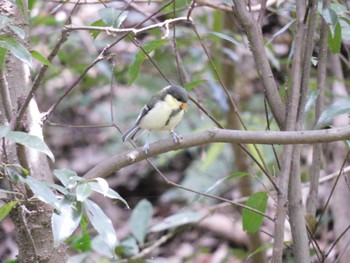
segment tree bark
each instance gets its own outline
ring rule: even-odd
[[[51,224],[52,209],[47,205],[39,201],[23,201],[10,213],[16,228],[16,235],[19,251],[18,258],[19,262],[65,262],[66,256],[65,246],[54,246]],[[11,55],[9,51],[3,72],[3,77],[2,81],[7,84],[9,97],[1,97],[0,102],[2,108],[11,106],[12,118],[16,118],[16,114],[23,101],[27,96],[31,86],[31,80],[30,69],[27,64]],[[53,182],[52,175],[47,157],[39,152],[6,142],[5,146],[1,150],[1,161],[7,163],[19,163],[24,167],[30,171],[30,176],[49,182]],[[20,39],[11,31],[2,29],[1,34],[13,38],[27,48],[29,31],[28,22],[27,1],[22,1],[24,8],[22,10],[15,4],[8,0],[0,2],[0,13],[12,19],[14,25],[24,30],[25,34],[25,39]],[[18,129],[33,135],[43,138],[43,133],[41,123],[41,116],[37,105],[34,99],[32,99],[27,109],[26,116]],[[5,114],[8,116],[1,116],[1,125],[10,123],[9,114]],[[26,194],[29,199],[32,194],[22,185],[22,189]],[[11,101],[4,101],[9,98]]]

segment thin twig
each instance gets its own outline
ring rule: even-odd
[[[340,170],[339,171],[338,175],[333,185],[330,193],[327,199],[326,203],[323,208],[321,212],[315,228],[315,232],[317,229],[317,228],[319,225],[323,216],[324,216],[325,212],[332,197],[339,180],[341,175],[343,174],[344,170],[344,168],[348,159],[350,155],[350,151],[348,151],[346,157],[345,157]]]
[[[110,46],[106,46],[101,52],[100,54],[83,72],[71,85],[58,99],[48,110],[47,112],[43,114],[43,121],[46,121],[51,115],[64,98],[72,91],[75,86],[79,83],[92,67],[96,65],[99,62],[105,59],[108,59],[114,56],[115,55],[114,53],[106,55],[105,54],[106,51],[109,47]]]
[[[222,197],[210,194],[206,192],[203,192],[195,190],[173,182],[166,178],[166,176],[159,170],[157,166],[152,163],[148,158],[147,161],[158,173],[166,183],[177,188],[179,188],[189,192],[195,193],[195,194],[207,197],[221,201],[225,202],[238,207],[249,210],[263,216],[273,222],[275,220],[269,216],[258,210],[242,204]]]
[[[346,233],[350,229],[350,225],[347,225],[349,226],[345,229],[344,230],[337,238],[329,249],[327,253],[325,254],[325,258],[327,258],[332,251],[336,245]]]

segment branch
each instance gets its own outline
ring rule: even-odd
[[[5,113],[5,116],[8,122],[10,122],[12,118],[13,107],[12,106],[9,89],[8,84],[6,79],[5,74],[3,69],[0,69],[0,93],[2,100],[3,105],[3,109]]]
[[[232,8],[226,5],[219,2],[216,2],[216,3],[212,0],[197,0],[196,3],[200,6],[206,6],[223,11],[230,12],[232,12]],[[261,4],[251,5],[251,11],[256,12],[261,10]],[[268,0],[266,4],[266,7],[269,7],[273,5],[278,1],[276,0]]]
[[[145,27],[137,29],[138,28],[118,28],[118,29],[111,27],[86,26],[76,26],[66,25],[65,28],[67,31],[88,30],[104,31],[108,34],[115,33],[113,34],[120,33],[133,33],[137,35],[146,31],[157,28],[164,28],[162,27],[168,28],[170,24],[175,24],[181,22],[187,22],[192,23],[192,22],[191,18],[187,20],[187,17],[179,17],[172,19],[168,19],[162,22],[158,23]]]
[[[245,4],[245,1],[238,0],[234,0],[234,4],[233,9],[235,16],[238,20],[245,31],[247,35],[248,39],[250,43],[250,47],[256,66],[258,74],[263,83],[264,89],[265,94],[274,117],[280,129],[285,129],[285,117],[286,109],[279,94],[278,88],[274,78],[274,76],[265,51],[265,45],[260,26],[259,25],[248,11]]]
[[[257,144],[306,144],[325,143],[350,139],[350,127],[345,127],[343,128],[337,128],[322,130],[298,131],[250,131],[230,130],[214,128],[209,130],[194,134],[183,136],[182,140],[180,144],[174,144],[173,139],[167,139],[161,140],[150,145],[150,151],[146,154],[141,147],[132,150],[127,153],[124,153],[113,156],[95,166],[83,176],[88,179],[99,177],[105,178],[124,167],[140,161],[169,151],[189,148],[215,142],[228,143]]]

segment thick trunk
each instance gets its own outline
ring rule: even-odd
[[[16,226],[17,240],[19,251],[18,258],[19,262],[65,262],[65,248],[61,246],[57,248],[54,247],[53,238],[51,227],[51,221],[52,209],[47,205],[39,201],[27,201],[21,203],[11,212],[11,216]],[[31,86],[31,82],[30,69],[28,65],[8,53],[5,67],[2,73],[2,82],[7,84],[5,88],[3,84],[1,88],[7,90],[8,97],[0,96],[0,111],[5,113],[4,109],[10,105],[13,119],[22,102],[26,97]],[[1,149],[1,161],[9,163],[19,163],[30,171],[30,175],[38,179],[52,182],[52,175],[47,158],[46,156],[36,151],[13,145],[7,142],[6,146]],[[11,31],[4,30],[0,32],[1,35],[6,35],[15,39],[24,46],[28,47],[28,14],[21,11],[19,7],[8,0],[0,2],[0,14],[8,17],[14,20],[13,25],[22,28],[26,33],[26,39],[20,39]],[[43,134],[40,119],[40,114],[37,104],[33,98],[28,108],[26,115],[19,128],[24,131],[42,138]],[[1,125],[10,123],[9,115],[7,110],[6,114],[0,116]],[[27,2],[23,0],[24,10],[26,12]],[[25,193],[26,188],[22,185],[22,189]],[[30,193],[26,194],[30,197]]]

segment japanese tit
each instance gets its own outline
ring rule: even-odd
[[[188,94],[184,88],[176,85],[170,85],[153,95],[149,102],[143,107],[133,127],[126,131],[122,137],[123,141],[133,140],[139,131],[145,130],[149,132],[152,131],[169,131],[175,143],[179,143],[180,139],[178,135],[174,131],[175,128],[181,120],[187,108]],[[147,134],[146,144],[144,146],[144,151],[147,153],[149,149],[148,138]]]

